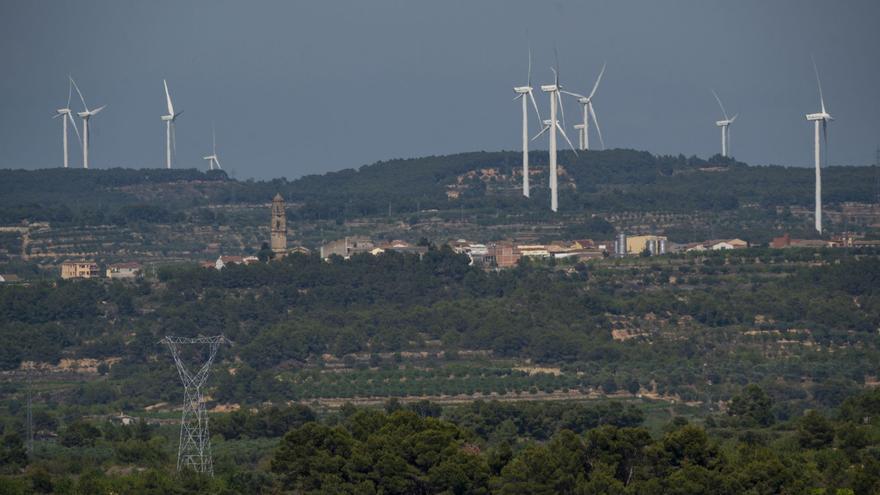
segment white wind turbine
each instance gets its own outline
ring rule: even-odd
[[[69,77],[70,81],[77,92],[80,98],[84,108],[84,112],[77,112],[78,116],[82,118],[83,124],[82,146],[83,148],[83,168],[88,169],[89,149],[89,119],[104,109],[107,105],[103,105],[93,110],[89,110],[82,94],[72,77]]]
[[[821,235],[822,231],[822,207],[821,184],[821,157],[820,134],[820,126],[827,154],[827,123],[834,119],[826,110],[818,70],[814,59],[813,61],[814,69],[816,76],[820,99],[820,112],[806,115],[806,120],[814,122],[814,150],[815,172],[815,228]]]
[[[566,94],[578,98],[578,102],[582,105],[583,119],[583,123],[574,125],[574,129],[578,130],[579,142],[579,150],[590,150],[589,137],[589,119],[592,118],[594,124],[603,150],[605,146],[598,122],[598,119],[593,106],[592,100],[598,88],[605,71],[606,65],[604,63],[602,68],[589,95],[585,96],[575,93],[566,91],[561,91]]]
[[[559,131],[575,153],[574,147],[564,131],[564,108],[561,104],[561,98],[560,91],[562,86],[559,81],[558,60],[557,56],[556,68],[551,68],[554,74],[554,83],[549,85],[542,85],[541,90],[549,94],[550,98],[550,119],[544,121],[544,127],[532,140],[536,139],[549,129],[549,160],[550,176],[549,180],[551,196],[551,210],[555,213],[558,209],[558,188],[557,165],[557,139],[556,132]],[[561,125],[557,119],[557,106],[558,104],[562,114],[563,125]]]
[[[172,159],[172,146],[176,151],[176,142],[175,123],[176,119],[182,112],[175,113],[168,88],[167,81],[163,79],[163,81],[166,97],[167,108],[168,114],[161,116],[161,119],[166,122],[166,168],[170,170]]]
[[[218,157],[216,153],[216,142],[215,131],[212,125],[212,154],[202,158],[209,161],[209,170],[214,170],[215,165],[218,170],[222,170]]]
[[[722,111],[724,118],[723,120],[716,121],[716,126],[721,128],[722,157],[728,157],[730,153],[730,139],[729,126],[737,119],[738,113],[731,118],[728,117],[719,96],[713,89],[712,92]]]
[[[525,86],[515,87],[514,90],[517,95],[513,100],[522,99],[522,127],[523,179],[523,194],[526,198],[530,196],[529,174],[528,137],[528,100],[530,100],[540,123],[541,119],[539,111],[533,95],[533,89],[531,85],[531,51],[529,48],[528,57],[528,68],[527,83]]]
[[[68,120],[73,126],[79,142],[80,137],[78,129],[72,115],[72,111],[70,108],[70,102],[72,95],[73,87],[70,80],[67,104],[64,108],[57,109],[53,119],[60,117],[62,118],[62,127],[63,137],[62,141],[63,145],[63,168],[69,168],[68,142]]]

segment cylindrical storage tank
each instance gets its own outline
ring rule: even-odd
[[[659,242],[659,254],[666,254],[667,250],[667,240],[665,239],[660,239]]]

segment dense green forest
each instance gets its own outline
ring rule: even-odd
[[[291,220],[350,218],[380,215],[390,210],[403,215],[423,209],[486,209],[533,216],[536,220],[550,218],[544,207],[548,193],[543,181],[535,180],[532,201],[518,195],[514,174],[519,171],[520,154],[512,152],[476,152],[453,155],[384,161],[354,169],[302,177],[296,180],[232,181],[221,171],[143,169],[80,170],[76,169],[0,170],[0,223],[15,223],[22,220],[54,222],[60,224],[124,224],[138,222],[164,223],[182,220],[179,209],[210,204],[264,203],[280,191],[288,201],[299,205],[292,213]],[[774,166],[750,166],[722,157],[655,156],[645,152],[618,149],[579,153],[561,152],[560,160],[576,188],[569,189],[564,178],[559,208],[567,213],[594,212],[658,211],[679,212],[735,210],[745,204],[772,206],[811,206],[813,198],[813,176],[809,169]],[[824,174],[824,195],[827,205],[847,201],[872,202],[875,171],[870,167],[829,167]],[[456,184],[458,176],[483,169],[495,169],[508,179],[485,182],[475,178],[465,179],[462,197],[451,203],[446,196],[447,186]],[[533,152],[529,159],[535,170],[546,170],[547,153]],[[185,220],[199,222],[198,215]]]
[[[260,494],[300,493],[379,494],[679,494],[767,494],[790,493],[871,495],[880,491],[880,394],[876,391],[850,396],[835,410],[824,413],[813,410],[795,419],[777,423],[771,412],[773,402],[761,388],[751,384],[734,397],[727,413],[710,415],[697,424],[680,415],[653,430],[645,426],[643,410],[615,402],[597,405],[578,404],[474,402],[468,405],[443,408],[426,401],[404,406],[392,400],[382,410],[348,407],[320,417],[306,406],[264,408],[253,412],[238,412],[214,417],[215,477],[173,471],[173,429],[139,422],[126,426],[72,419],[61,428],[56,442],[41,445],[28,456],[18,426],[6,423],[0,442],[0,492],[7,494]]]

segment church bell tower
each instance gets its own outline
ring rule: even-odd
[[[278,192],[272,201],[271,214],[271,250],[277,256],[282,256],[286,254],[287,250],[287,231],[284,199]]]

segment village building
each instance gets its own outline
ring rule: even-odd
[[[112,264],[107,267],[106,272],[107,278],[114,279],[133,279],[137,277],[141,274],[142,270],[141,263],[133,262]]]
[[[519,250],[511,243],[492,243],[487,250],[487,262],[492,266],[499,268],[510,268],[516,266],[521,257]]]
[[[311,250],[303,246],[295,246],[289,250],[290,255],[291,254],[301,254],[307,256],[311,255]]]
[[[278,192],[272,201],[271,212],[271,238],[270,247],[276,258],[281,257],[287,254],[287,230],[285,206],[284,199]]]
[[[64,261],[61,266],[61,279],[83,279],[98,278],[101,276],[97,263],[90,261]]]
[[[781,248],[788,248],[805,247],[814,248],[829,247],[829,243],[830,242],[818,239],[792,239],[788,233],[787,233],[780,237],[773,238],[770,243],[770,247],[778,249]]]
[[[260,262],[256,256],[240,256],[220,255],[214,263],[210,261],[202,263],[201,266],[205,268],[213,268],[217,270],[221,270],[230,265],[237,264],[249,265]]]
[[[348,259],[351,255],[361,253],[369,253],[376,247],[371,239],[365,237],[353,236],[351,237],[347,236],[345,238],[329,242],[321,246],[320,251],[320,255],[322,259],[327,259],[334,255]]]
[[[550,258],[550,252],[547,246],[535,244],[536,245],[518,245],[517,248],[520,253],[522,257],[537,258]]]
[[[662,254],[666,254],[666,246],[668,241],[666,236],[650,235],[641,235],[639,236],[627,236],[625,240],[626,250],[626,254],[633,255],[639,255],[647,250],[653,255]]]
[[[712,250],[744,249],[749,247],[749,243],[741,239],[736,238],[736,239],[719,240],[715,240],[707,241],[708,248]]]

